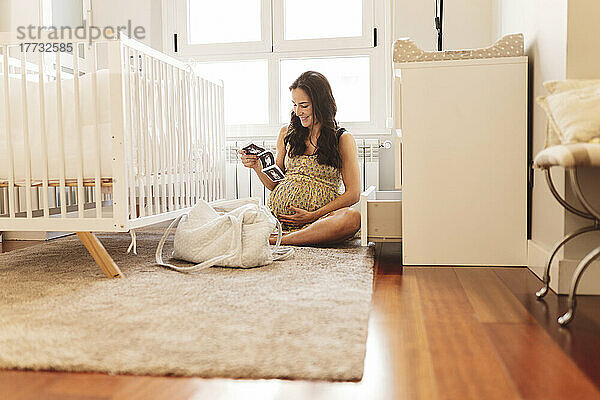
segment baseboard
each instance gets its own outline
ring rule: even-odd
[[[550,272],[550,287],[556,294],[568,294],[571,283],[571,278],[580,261],[576,259],[563,259],[563,252],[561,249],[553,261]],[[551,253],[551,248],[547,248],[539,243],[529,239],[528,244],[528,268],[542,280],[545,265]],[[596,261],[589,266],[583,275],[579,284],[577,294],[584,295],[600,295],[600,261]]]

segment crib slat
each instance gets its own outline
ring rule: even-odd
[[[178,119],[177,140],[178,170],[179,195],[181,208],[185,208],[187,205],[185,201],[185,158],[184,151],[185,129],[184,106],[184,95],[183,74],[181,70],[177,67],[177,91],[178,95],[177,100],[176,107]]]
[[[12,131],[10,99],[9,86],[9,76],[8,59],[9,45],[3,46],[4,52],[3,56],[4,76],[4,94],[5,112],[6,130],[7,134],[6,137],[9,167],[9,185],[7,189],[8,190],[9,212],[10,218],[15,218],[15,189],[14,182],[15,178],[14,169],[14,156],[12,140]]]
[[[201,171],[202,177],[201,176],[203,187],[203,198],[208,202],[210,198],[209,187],[208,183],[209,179],[208,157],[209,153],[209,132],[208,109],[207,83],[205,79],[202,79],[201,110],[202,108],[202,141],[203,139],[202,148],[202,153],[201,157],[202,167]]]
[[[199,176],[198,169],[198,148],[201,144],[200,143],[201,138],[200,127],[199,96],[199,89],[200,81],[196,76],[194,79],[194,124],[194,148],[192,158],[193,156],[193,170],[194,192],[194,204],[198,203],[200,196],[200,186],[198,176]]]
[[[217,198],[221,198],[221,163],[222,153],[220,131],[221,127],[220,114],[220,86],[214,84],[215,89],[215,190],[215,194]]]
[[[206,149],[205,121],[204,104],[204,79],[199,78],[198,89],[199,92],[198,97],[198,105],[200,118],[199,125],[199,134],[200,142],[198,146],[198,180],[200,184],[200,197],[205,200],[207,199],[206,194],[206,189],[204,184],[206,177],[204,170],[204,164]]]
[[[92,101],[94,133],[94,143],[95,165],[95,180],[94,193],[96,213],[96,218],[102,218],[102,204],[101,181],[101,139],[99,131],[99,107],[97,83],[97,43],[92,43],[92,47],[90,51],[91,59],[92,97]]]
[[[219,87],[213,83],[214,97],[215,104],[214,105],[214,135],[214,174],[215,196],[217,199],[220,198],[220,182],[219,184],[220,176],[220,155],[221,151],[220,147],[220,140],[219,136],[220,123],[219,110],[220,106]]]
[[[150,56],[150,86],[151,92],[150,97],[152,114],[151,118],[152,126],[152,138],[151,143],[152,161],[152,169],[151,173],[152,177],[153,197],[153,214],[160,214],[160,191],[158,183],[159,174],[158,176],[159,169],[158,167],[159,161],[157,147],[158,149],[158,141],[157,134],[158,136],[157,120],[156,103],[155,99],[156,93],[155,86],[156,82],[155,63],[155,59]]]
[[[179,84],[181,92],[180,104],[181,110],[180,109],[181,119],[181,138],[180,142],[181,156],[181,172],[182,202],[184,207],[188,207],[188,191],[186,175],[187,171],[187,151],[186,147],[187,127],[187,116],[186,105],[187,101],[186,80],[186,72],[182,70],[179,70]]]
[[[216,152],[215,145],[215,137],[216,139],[215,130],[216,126],[215,111],[215,106],[216,102],[215,97],[214,85],[211,81],[209,84],[210,89],[209,92],[209,101],[210,123],[210,153],[211,157],[210,174],[211,196],[211,200],[215,200],[217,195],[216,193],[215,176],[216,165],[215,164],[215,156]]]
[[[200,175],[199,177],[201,189],[201,195],[204,200],[208,200],[208,189],[206,184],[207,180],[206,169],[207,139],[206,108],[205,98],[206,96],[205,83],[205,79],[201,78],[199,86],[200,91],[199,100],[199,105],[201,117],[200,131],[201,143],[199,150],[199,165],[200,163],[199,171]]]
[[[32,218],[32,193],[31,182],[32,178],[31,173],[31,148],[29,127],[27,89],[27,72],[26,67],[25,52],[21,52],[21,83],[22,95],[21,99],[22,101],[23,123],[23,139],[25,158],[25,163],[26,183],[25,187],[26,193],[25,192],[26,200],[26,212],[27,218]]]
[[[159,129],[159,137],[160,139],[158,147],[160,172],[161,172],[160,178],[162,199],[161,212],[167,212],[167,197],[166,190],[167,186],[166,179],[167,181],[166,146],[165,147],[166,139],[166,131],[164,123],[164,111],[166,111],[165,103],[167,104],[164,99],[163,88],[166,81],[166,77],[164,74],[163,62],[159,60],[158,62],[158,97],[159,111],[158,113],[159,121],[158,125]]]
[[[211,93],[210,82],[206,81],[205,91],[206,119],[206,131],[205,133],[207,146],[206,147],[207,152],[206,156],[206,167],[207,200],[212,201],[213,200],[212,181],[212,129],[211,102]]]
[[[150,123],[148,105],[149,101],[148,100],[149,93],[148,92],[147,67],[147,58],[145,54],[142,54],[140,59],[141,65],[140,78],[142,81],[141,102],[142,110],[143,126],[144,128],[142,132],[143,144],[143,152],[142,156],[144,160],[144,167],[145,195],[145,206],[147,215],[152,215],[152,189],[150,181],[151,156],[149,143],[150,139]]]
[[[174,96],[173,89],[174,91],[173,74],[173,67],[167,64],[166,68],[167,82],[166,86],[167,92],[167,96],[166,100],[168,117],[168,139],[167,143],[168,151],[168,168],[167,175],[169,178],[169,208],[171,211],[175,210],[175,180],[174,176],[175,172],[173,148],[174,150],[173,142],[175,135],[174,130],[175,132],[174,111],[172,107],[174,102],[173,98]]]
[[[134,51],[134,63],[135,67],[134,71],[135,83],[135,101],[134,101],[137,118],[136,119],[137,126],[136,145],[137,168],[136,179],[136,187],[140,193],[137,193],[139,201],[139,216],[142,217],[146,216],[146,211],[144,202],[145,198],[145,189],[143,183],[139,177],[143,176],[144,166],[144,161],[142,151],[143,141],[143,120],[141,92],[140,72],[141,66],[140,59],[140,55],[138,51]]]
[[[84,162],[83,139],[83,131],[81,121],[81,109],[79,71],[79,44],[76,43],[73,50],[73,64],[74,76],[73,80],[74,90],[74,108],[75,124],[77,131],[78,158],[79,164],[77,179],[77,198],[78,214],[79,218],[84,218],[84,204],[85,200],[84,195],[84,187],[83,183],[84,173]]]
[[[183,138],[182,142],[184,162],[183,164],[184,170],[184,179],[185,201],[186,208],[191,206],[191,199],[190,194],[191,190],[190,183],[190,129],[190,104],[189,77],[188,73],[182,71],[183,101],[183,108],[182,110],[184,123],[183,126]]]
[[[178,196],[179,190],[177,172],[178,171],[177,164],[177,128],[176,87],[176,71],[174,66],[170,66],[170,83],[169,87],[170,91],[169,107],[171,122],[171,129],[169,141],[171,156],[172,169],[170,172],[172,180],[173,202],[174,211],[180,208]]]
[[[187,202],[188,206],[193,206],[193,183],[191,179],[192,167],[191,163],[192,161],[192,122],[193,124],[192,115],[193,117],[192,109],[193,105],[192,92],[192,75],[187,71],[185,75],[186,77],[185,81],[186,89],[186,107],[187,121],[186,159],[186,170]]]
[[[43,54],[41,51],[38,58],[39,78],[40,115],[40,133],[43,170],[42,168],[43,175],[42,190],[43,212],[44,218],[49,218],[49,198],[48,175],[49,175],[48,168],[48,149],[46,123],[45,102],[45,84],[44,69]]]
[[[181,159],[181,172],[183,197],[182,201],[185,207],[189,206],[188,197],[189,188],[187,184],[187,135],[188,131],[187,126],[188,126],[187,107],[187,84],[186,80],[187,74],[184,70],[180,70],[180,77],[181,99],[180,103],[181,107],[182,126],[181,133],[181,141],[180,145],[182,158]]]
[[[146,102],[147,101],[145,88],[146,84],[145,77],[145,67],[143,63],[144,58],[142,53],[139,53],[137,58],[139,67],[137,71],[139,78],[139,91],[140,129],[139,156],[141,160],[140,179],[140,187],[143,191],[143,195],[140,195],[140,208],[144,208],[144,216],[151,215],[148,211],[148,205],[146,180],[147,176],[147,153],[146,149],[148,133]]]
[[[59,186],[60,200],[61,218],[66,218],[66,201],[65,168],[64,134],[63,117],[62,92],[62,77],[60,52],[56,52],[56,75],[57,111],[58,132],[59,144]]]
[[[181,200],[181,187],[180,185],[181,181],[179,169],[180,161],[180,154],[181,154],[179,145],[180,141],[180,129],[181,129],[179,100],[180,96],[179,91],[179,70],[173,67],[173,108],[175,124],[174,127],[174,134],[172,138],[174,146],[175,182],[176,180],[175,191],[176,208],[179,209],[182,207]]]
[[[176,143],[178,148],[177,155],[177,160],[178,174],[177,172],[179,193],[180,208],[184,208],[186,206],[185,202],[184,173],[184,155],[183,146],[184,134],[183,99],[183,94],[182,71],[177,67],[177,77],[176,81],[177,91],[177,98],[176,107],[178,120],[177,139]]]
[[[195,206],[196,202],[197,190],[195,178],[195,150],[197,143],[197,135],[196,94],[196,78],[194,74],[190,74],[189,77],[190,119],[190,134],[189,157],[189,169],[190,198],[191,204]]]
[[[128,147],[129,154],[128,155],[127,172],[128,176],[130,211],[129,209],[130,220],[137,219],[136,200],[136,189],[134,171],[134,158],[138,156],[134,152],[135,147],[134,145],[135,137],[134,133],[135,117],[134,107],[132,106],[133,90],[131,83],[131,71],[133,67],[132,58],[132,51],[129,47],[124,46],[125,80],[125,93],[126,111],[125,109],[127,132],[127,138],[129,142]]]
[[[202,82],[202,100],[201,98],[203,114],[203,131],[202,138],[203,136],[202,170],[202,174],[204,198],[205,200],[210,201],[210,178],[209,174],[210,170],[209,161],[210,141],[209,122],[209,106],[208,102],[209,98],[208,93],[208,82],[203,79]]]
[[[204,88],[203,90],[204,79],[198,77],[198,112],[199,116],[198,127],[198,136],[199,140],[197,150],[197,165],[196,169],[197,175],[197,180],[199,184],[199,191],[200,189],[199,198],[206,200],[204,185],[204,179],[205,177],[203,167],[203,162],[205,150],[204,120],[205,119],[203,105],[203,98]]]
[[[226,180],[225,165],[225,155],[223,151],[225,149],[224,134],[225,125],[224,118],[224,88],[222,85],[218,87],[219,98],[218,105],[218,117],[219,121],[218,138],[218,153],[219,157],[218,160],[220,168],[219,169],[219,198],[226,198],[225,187]]]

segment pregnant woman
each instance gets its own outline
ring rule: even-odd
[[[291,245],[299,245],[340,242],[354,236],[360,227],[360,213],[348,207],[359,201],[360,189],[360,180],[356,144],[352,135],[338,126],[335,120],[337,108],[329,82],[321,73],[308,71],[299,76],[290,87],[293,104],[290,124],[280,130],[277,142],[276,164],[285,172],[285,179],[275,183],[261,171],[261,166],[257,156],[240,151],[243,165],[254,170],[263,184],[271,191],[267,204],[273,213],[282,223],[284,230],[289,231],[282,239],[282,244]],[[342,193],[341,182],[344,188]]]

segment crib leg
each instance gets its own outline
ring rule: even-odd
[[[117,278],[124,277],[117,265],[108,253],[97,237],[92,232],[77,232],[77,236],[87,249],[104,273],[107,278]]]

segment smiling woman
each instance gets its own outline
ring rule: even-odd
[[[339,127],[335,119],[337,108],[329,82],[321,73],[308,71],[299,76],[289,88],[292,96],[293,108],[289,125],[281,129],[278,137],[276,163],[286,174],[282,181],[274,182],[262,171],[257,156],[240,151],[243,163],[246,167],[254,169],[262,183],[271,191],[268,201],[269,208],[289,232],[282,239],[282,244],[297,245],[338,242],[353,237],[360,227],[360,212],[348,208],[359,200],[360,182],[356,146],[353,136]],[[340,193],[342,181],[344,185],[344,192]]]

